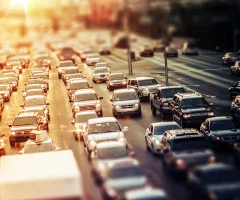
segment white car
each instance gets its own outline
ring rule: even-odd
[[[87,56],[86,59],[86,64],[89,66],[93,66],[97,63],[100,62],[100,57],[96,54],[91,54]]]
[[[110,100],[112,103],[112,112],[114,117],[116,117],[120,115],[132,115],[141,116],[142,114],[141,110],[141,106],[139,98],[136,91],[133,89],[118,89],[113,92],[112,100],[111,98]]]
[[[95,83],[99,81],[100,82],[106,82],[108,78],[108,77],[111,72],[110,68],[106,67],[97,67],[99,68],[94,68],[92,72],[92,81]]]
[[[149,127],[148,127],[146,131],[145,138],[147,149],[151,151],[155,154],[161,154],[162,146],[160,142],[162,139],[163,135],[165,131],[170,130],[181,129],[181,128],[178,123],[174,122],[159,122],[155,123],[151,123]]]
[[[105,141],[117,141],[122,142],[126,145],[127,144],[126,139],[124,133],[126,131],[128,131],[128,127],[121,128],[120,124],[119,123],[116,118],[112,117],[102,117],[100,118],[88,119],[84,132],[83,133],[83,140],[88,152],[89,160],[90,158],[91,152],[93,151],[97,143]]]

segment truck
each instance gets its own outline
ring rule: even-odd
[[[18,200],[30,200],[36,199],[47,200],[51,199],[58,200],[84,200],[83,194],[82,177],[73,154],[72,150],[63,150],[61,151],[35,153],[31,154],[15,155],[3,156],[0,160],[0,199],[5,200],[5,199]]]
[[[172,113],[171,102],[173,98],[174,94],[179,93],[186,93],[185,89],[181,86],[169,86],[165,87],[158,87],[156,91],[156,93],[151,93],[149,99],[150,97],[150,102],[151,110],[153,115],[156,115],[156,112],[159,111],[160,115],[160,116],[163,120],[167,115],[171,115]]]

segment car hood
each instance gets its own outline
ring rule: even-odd
[[[47,108],[47,105],[38,105],[34,106],[24,106],[24,108],[30,108],[28,109],[33,108],[40,108],[44,110]]]
[[[240,182],[237,182],[233,183],[224,183],[208,185],[207,186],[208,191],[213,192],[214,192],[217,197],[219,198],[216,198],[220,200],[225,199],[235,199],[235,198],[240,196]]]
[[[147,180],[145,176],[141,176],[139,177],[132,177],[124,178],[112,179],[108,181],[107,182],[108,186],[109,186],[115,190],[119,193],[122,193],[128,190],[136,189],[138,188],[142,188],[146,186],[147,184]]]
[[[74,101],[73,106],[81,106],[90,105],[94,105],[98,103],[100,101],[98,100],[89,100],[87,101],[75,102]]]
[[[114,105],[133,105],[139,103],[139,102],[138,98],[137,100],[133,100],[119,101],[114,101]]]
[[[160,141],[162,139],[163,135],[154,135],[154,139]]]
[[[28,130],[32,130],[37,129],[37,125],[25,125],[23,126],[12,126],[10,130],[11,132],[15,131]]]
[[[113,141],[111,140],[115,141],[119,139],[118,138],[124,137],[124,133],[120,131],[118,132],[112,132],[102,133],[92,134],[88,135],[88,139],[91,140],[98,142],[106,141],[110,141],[108,140]]]
[[[240,136],[240,129],[233,129],[229,130],[223,130],[215,131],[211,131],[211,134],[215,136]]]
[[[182,111],[184,114],[187,113],[202,112],[208,112],[212,110],[209,108],[202,107],[200,108],[182,108]]]

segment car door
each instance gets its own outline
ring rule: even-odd
[[[173,108],[175,119],[179,124],[181,120],[181,110],[180,105],[181,107],[181,102],[179,98],[176,98],[176,100],[174,104],[173,103]]]

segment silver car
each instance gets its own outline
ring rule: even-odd
[[[100,62],[100,57],[96,54],[90,54],[92,55],[88,55],[86,58],[86,62],[88,66],[92,66],[99,62]]]
[[[119,123],[116,118],[112,117],[101,117],[103,118],[99,118],[89,119],[86,125],[85,129],[83,133],[83,140],[86,147],[87,147],[89,158],[90,160],[90,155],[93,150],[98,142],[109,141],[116,141],[123,142],[126,146],[126,139],[124,133],[124,131],[128,131],[128,127],[121,128],[120,124]]]
[[[164,132],[167,130],[181,129],[181,128],[178,123],[174,122],[159,122],[155,123],[151,123],[149,127],[148,127],[146,131],[145,138],[147,149],[151,151],[155,154],[161,154],[161,150],[163,147],[160,142],[162,139]]]
[[[116,199],[124,193],[130,190],[137,189],[142,189],[148,186],[148,180],[140,166],[138,161],[134,159],[127,159],[129,160],[119,161],[113,161],[106,167],[104,171],[105,175],[103,181],[103,193],[105,198],[103,199],[110,199],[114,200]]]
[[[119,90],[115,90],[113,93],[112,99],[109,100],[112,102],[112,112],[115,117],[116,117],[119,115],[134,115],[141,116],[141,106],[139,98],[135,90],[133,89],[117,89]]]
[[[109,75],[111,73],[110,68],[106,67],[97,67],[99,68],[94,68],[92,72],[92,81],[95,83],[99,81],[102,82],[106,82]]]
[[[110,74],[109,75],[109,76],[107,80],[107,87],[109,91],[111,91],[115,88],[126,88],[127,83],[126,81],[126,77],[123,77],[125,76],[121,73],[112,73]]]

